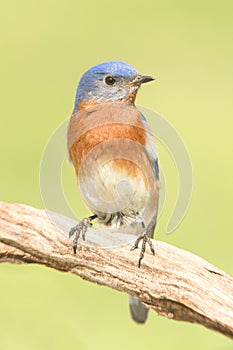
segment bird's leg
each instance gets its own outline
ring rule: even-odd
[[[145,251],[146,249],[146,244],[147,242],[153,255],[155,255],[155,252],[153,244],[150,237],[149,236],[147,230],[146,230],[144,222],[142,222],[143,231],[139,234],[136,240],[131,248],[131,250],[133,250],[137,249],[140,241],[142,240],[142,245],[139,259],[138,264],[139,269],[141,266],[141,261],[143,260]]]
[[[69,238],[71,238],[74,234],[73,245],[73,249],[75,255],[76,253],[78,240],[81,234],[82,236],[82,238],[85,242],[85,236],[88,227],[92,226],[92,221],[97,218],[97,215],[95,213],[94,215],[87,217],[80,221],[77,225],[70,229],[69,234]]]

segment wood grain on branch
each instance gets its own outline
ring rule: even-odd
[[[58,214],[36,209],[25,205],[0,203],[0,262],[25,263],[39,263],[63,271],[72,273],[86,280],[121,291],[136,297],[159,314],[172,319],[198,323],[206,327],[233,338],[233,277],[220,270],[197,256],[162,242],[154,241],[156,255],[152,256],[150,252],[146,253],[141,268],[137,267],[138,251],[130,251],[130,244],[136,237],[124,234],[113,234],[103,230],[91,228],[87,231],[86,242],[81,241],[75,257],[73,253],[71,241],[68,237],[69,229],[77,222]]]

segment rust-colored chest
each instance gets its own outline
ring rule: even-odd
[[[81,110],[76,113],[71,117],[68,129],[68,147],[69,153],[74,165],[77,176],[81,164],[83,160],[90,151],[98,145],[110,141],[116,139],[126,139],[134,141],[144,146],[146,143],[146,131],[140,113],[133,104],[123,103],[108,103]],[[106,153],[110,150],[106,147]]]

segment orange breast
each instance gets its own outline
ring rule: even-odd
[[[143,122],[139,111],[132,105],[125,103],[107,103],[79,111],[71,117],[68,129],[68,149],[76,171],[77,176],[82,161],[91,150],[98,145],[116,139],[126,139],[134,141],[144,146],[146,142],[146,134]],[[121,167],[125,161],[120,159],[115,163],[115,167]],[[135,167],[128,162],[128,168],[131,173],[135,171]],[[111,152],[111,146],[105,148],[106,152]],[[122,153],[119,149],[119,158],[122,158]],[[116,156],[116,149],[114,153]]]

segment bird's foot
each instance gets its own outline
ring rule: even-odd
[[[76,226],[72,227],[69,232],[69,238],[71,238],[74,234],[73,244],[73,248],[74,254],[76,254],[78,241],[81,235],[83,240],[85,241],[85,237],[88,227],[91,227],[92,225],[91,221],[95,219],[98,216],[95,215],[85,218],[79,222]]]
[[[143,260],[145,251],[146,249],[146,242],[149,246],[152,254],[155,255],[155,251],[154,248],[152,241],[147,232],[148,231],[145,231],[141,232],[131,248],[131,250],[133,250],[137,249],[140,241],[142,241],[142,245],[139,259],[138,264],[139,269],[141,266],[141,261]]]

